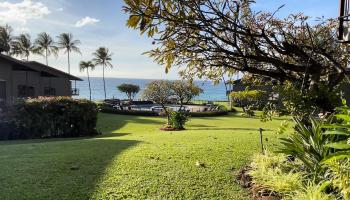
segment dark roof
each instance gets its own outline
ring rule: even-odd
[[[64,72],[56,69],[52,67],[45,65],[35,61],[28,61],[30,62],[25,61],[21,61],[6,55],[0,54],[0,60],[1,58],[11,63],[19,70],[27,70],[34,71],[49,75],[56,77],[67,78],[70,80],[82,81],[82,79]]]
[[[65,72],[61,71],[49,66],[43,64],[35,61],[28,61],[30,62],[26,62],[26,64],[35,69],[38,71],[42,71],[50,74],[55,75],[59,77],[63,77],[68,78],[71,80],[74,80],[81,81],[83,80],[75,76],[69,74]]]

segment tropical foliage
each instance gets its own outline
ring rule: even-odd
[[[238,101],[244,112],[247,116],[253,116],[254,114],[254,113],[251,108],[254,103],[259,101],[260,98],[264,96],[265,92],[260,90],[249,90],[248,86],[246,89],[247,90],[242,91],[232,92],[230,95],[233,100]]]
[[[93,62],[91,61],[81,61],[79,65],[80,71],[82,72],[86,71],[87,73],[88,82],[89,88],[89,92],[90,102],[92,98],[91,86],[90,77],[89,71],[93,71],[95,68],[95,66]]]
[[[183,110],[183,106],[191,101],[194,97],[199,95],[202,91],[202,89],[190,82],[184,81],[169,81],[162,80],[158,81],[154,81],[147,85],[143,93],[143,98],[153,101],[161,105],[165,113],[168,117],[168,125],[172,126],[177,129],[184,129],[184,125],[188,120],[188,114]],[[172,111],[165,105],[170,103],[177,103],[181,106],[178,111]]]
[[[125,93],[127,96],[129,100],[130,101],[131,101],[135,98],[136,94],[140,91],[140,87],[138,85],[128,84],[122,84],[118,86],[117,87],[120,92],[121,92]]]
[[[12,49],[14,36],[13,38],[13,31],[12,27],[6,24],[5,26],[0,26],[0,48],[8,54],[10,54],[10,53]],[[1,50],[0,52],[1,54]]]
[[[45,57],[46,61],[47,66],[48,64],[48,57],[51,55],[58,56],[58,50],[59,50],[55,43],[53,39],[48,33],[44,32],[38,35],[36,40],[35,41],[35,47],[34,52],[41,55]]]
[[[343,48],[337,40],[337,24],[335,20],[321,20],[313,24],[308,23],[309,17],[301,13],[297,14],[292,14],[281,20],[276,13],[260,11],[254,12],[251,8],[254,1],[243,0],[245,1],[187,0],[153,1],[145,0],[124,0],[126,4],[124,11],[130,16],[126,25],[154,39],[155,47],[147,53],[158,63],[164,65],[167,70],[172,67],[178,67],[188,66],[182,72],[188,76],[211,77],[216,74],[221,78],[222,73],[217,73],[230,69],[264,77],[269,77],[281,84],[291,81],[301,97],[304,94],[320,93],[319,89],[332,93],[345,78],[347,64],[349,58],[347,48]],[[323,110],[332,112],[334,108],[329,99],[321,95],[314,96],[313,105]]]
[[[69,75],[71,73],[70,58],[70,53],[75,52],[81,54],[81,52],[79,48],[77,46],[81,44],[80,40],[76,40],[74,39],[72,34],[70,33],[62,33],[57,37],[58,39],[58,43],[57,41],[58,48],[64,50],[64,53],[66,53],[68,57],[68,71]]]
[[[31,38],[29,34],[20,34],[20,35],[14,38],[13,45],[11,52],[12,55],[19,56],[26,58],[27,61],[29,61],[29,57],[31,53],[33,53],[35,47],[31,40]]]
[[[113,68],[113,64],[111,63],[112,59],[112,53],[110,53],[109,49],[105,47],[100,47],[100,48],[96,50],[93,54],[94,58],[93,59],[94,63],[96,66],[98,65],[102,66],[103,72],[103,78],[104,94],[106,100],[107,98],[106,88],[105,75],[105,68],[108,67]]]

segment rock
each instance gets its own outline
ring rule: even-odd
[[[197,168],[198,167],[206,168],[204,167],[206,167],[205,164],[198,161],[196,163]]]

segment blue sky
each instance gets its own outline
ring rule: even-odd
[[[45,31],[54,36],[64,32],[71,32],[76,38],[81,40],[82,44],[80,47],[84,55],[73,54],[72,59],[72,74],[80,76],[85,76],[78,69],[78,65],[81,60],[90,60],[92,52],[100,46],[108,47],[113,53],[113,62],[114,68],[107,71],[106,76],[110,77],[137,78],[145,78],[152,79],[159,78],[174,79],[178,78],[176,69],[172,69],[169,74],[165,74],[164,67],[156,64],[153,60],[142,53],[152,48],[151,40],[141,35],[136,31],[127,28],[125,24],[127,17],[122,10],[123,0],[0,0],[0,24],[8,23],[15,29],[15,33],[29,32],[34,40],[38,33]],[[277,14],[281,17],[285,17],[290,13],[304,12],[307,16],[318,17],[332,18],[337,17],[339,4],[337,0],[257,0],[257,4],[253,6],[255,10],[264,10],[273,11],[285,3],[285,7]],[[59,55],[59,58],[50,57],[49,64],[61,70],[67,71],[67,59],[65,55]],[[91,75],[97,77],[102,75],[102,70],[98,67]],[[30,59],[44,62],[43,57],[33,56]]]

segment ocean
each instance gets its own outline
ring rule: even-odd
[[[117,86],[125,83],[139,85],[142,90],[138,94],[135,99],[140,99],[143,91],[147,84],[154,80],[146,79],[138,79],[116,78],[106,78],[106,84],[107,98],[125,99],[127,98],[125,94],[118,91]],[[203,89],[204,92],[199,96],[195,98],[195,100],[216,101],[223,101],[227,99],[224,84],[222,83],[215,85],[210,81],[195,81],[196,85]],[[104,98],[103,83],[103,79],[99,77],[90,77],[92,92],[92,100],[103,100]],[[82,98],[89,99],[89,93],[88,82],[87,77],[80,77],[85,81],[76,81],[76,88],[79,89],[79,95],[75,98]],[[75,83],[73,81],[72,86],[74,87]]]

